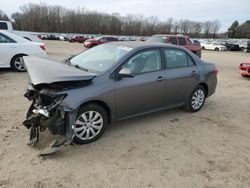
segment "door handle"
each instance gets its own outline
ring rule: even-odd
[[[161,81],[165,79],[161,76],[160,76],[156,78],[156,81]]]
[[[197,71],[192,71],[191,75],[192,74],[193,75],[197,75]]]

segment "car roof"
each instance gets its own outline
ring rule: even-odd
[[[107,44],[110,44],[120,46],[128,47],[136,49],[134,48],[142,48],[159,47],[172,47],[176,48],[185,49],[185,48],[177,46],[172,44],[168,44],[159,42],[151,42],[135,41],[120,41],[116,42],[111,42]]]
[[[180,35],[166,34],[156,34],[152,36],[162,36],[175,37],[189,37],[185,35]]]

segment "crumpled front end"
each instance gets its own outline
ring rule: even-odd
[[[62,101],[67,97],[67,91],[76,87],[82,86],[86,85],[87,81],[83,81],[79,82],[63,82],[51,84],[30,85],[25,94],[24,95],[28,100],[32,101],[31,105],[27,112],[25,121],[23,123],[26,128],[30,129],[30,138],[28,144],[33,146],[35,144],[39,141],[39,134],[47,129],[54,135],[59,135],[61,139],[60,142],[56,141],[56,146],[57,148],[67,142],[71,143],[73,138],[73,131],[72,126],[75,120],[77,112],[77,109],[71,109],[65,106],[61,105]]]

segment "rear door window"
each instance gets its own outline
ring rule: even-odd
[[[168,43],[177,45],[177,41],[176,37],[170,37],[169,41],[168,42]]]
[[[186,39],[183,37],[178,37],[179,45],[182,45],[180,46],[185,45],[186,45]]]
[[[166,67],[168,68],[172,68],[185,67],[189,66],[189,62],[187,54],[185,51],[178,49],[164,49],[164,51],[166,62]],[[190,62],[191,65],[193,63],[191,59]]]

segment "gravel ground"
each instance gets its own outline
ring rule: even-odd
[[[50,187],[163,187],[188,187],[192,188],[199,187],[234,187],[250,187],[250,104],[249,100],[250,92],[250,78],[242,78],[238,72],[238,65],[242,61],[250,58],[250,53],[230,52],[221,52],[203,51],[203,59],[216,63],[219,70],[217,92],[208,99],[203,109],[197,113],[188,113],[180,109],[164,111],[123,121],[109,127],[101,139],[94,143],[87,145],[78,145],[68,146],[56,154],[44,158],[38,157],[38,153],[44,148],[51,137],[48,133],[44,133],[42,141],[35,149],[26,145],[28,138],[28,130],[20,124],[30,103],[23,96],[28,80],[27,73],[17,73],[7,69],[0,70],[0,187],[33,187],[37,188]],[[47,41],[46,45],[48,53],[50,59],[61,60],[70,55],[84,50],[83,44],[72,44],[65,42]]]

